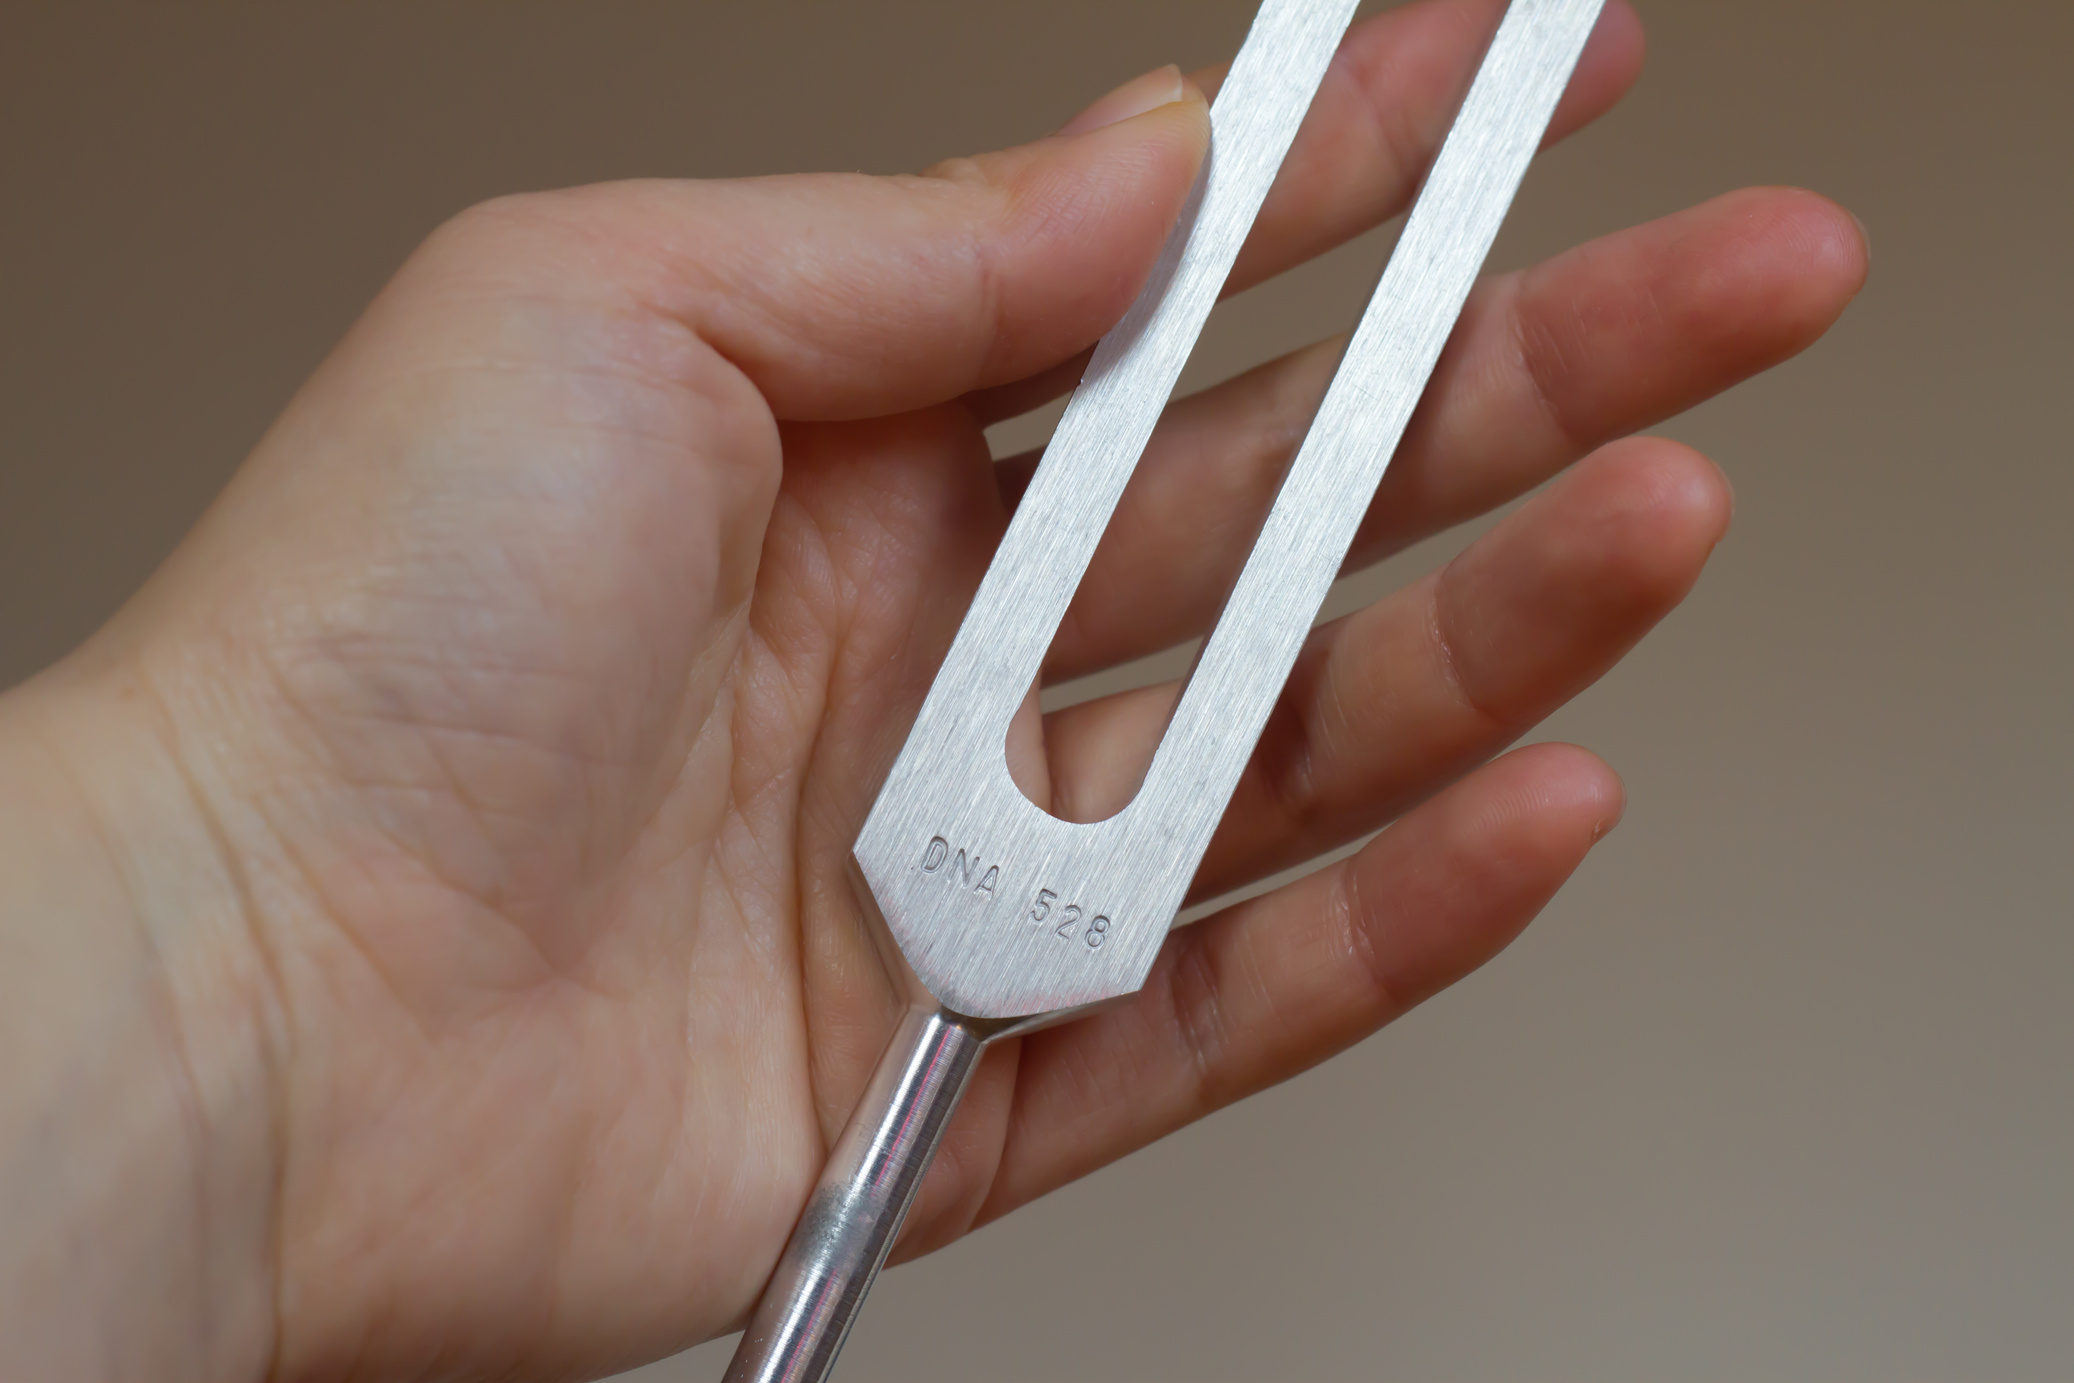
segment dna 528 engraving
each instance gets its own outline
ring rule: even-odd
[[[1068,904],[1055,908],[1060,895],[1056,890],[1040,887],[1026,919],[1033,924],[1051,927],[1055,935],[1070,942],[1077,937],[1090,949],[1099,949],[1105,942],[1112,923],[1108,916],[1099,914],[1087,918],[1087,910],[1080,904]],[[1080,929],[1085,918],[1085,930]]]

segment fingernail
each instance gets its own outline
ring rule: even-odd
[[[1178,66],[1170,64],[1131,80],[1095,102],[1057,132],[1061,135],[1076,135],[1109,126],[1183,99],[1187,93],[1187,84]]]
[[[1872,258],[1872,250],[1869,230],[1864,220],[1853,213],[1852,218],[1860,231],[1867,264],[1869,268]]]

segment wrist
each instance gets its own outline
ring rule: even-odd
[[[253,1379],[266,1373],[274,1330],[271,1248],[276,1176],[274,1070],[278,1011],[231,857],[221,845],[148,689],[120,665],[87,654],[0,699],[0,1067],[0,1352],[8,1377]]]

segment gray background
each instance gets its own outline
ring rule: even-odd
[[[1511,265],[1747,182],[1801,183],[1837,197],[1868,221],[1876,254],[1871,289],[1810,355],[1667,428],[1718,458],[1738,489],[1738,525],[1691,602],[1609,679],[1545,728],[1604,752],[1631,785],[1629,818],[1523,940],[1493,966],[1360,1049],[885,1279],[847,1354],[843,1379],[2048,1379],[2074,1370],[2074,940],[2074,622],[2067,380],[2073,312],[2074,8],[2055,0],[1640,0],[1654,52],[1641,87],[1615,115],[1539,164],[1497,255]],[[1237,44],[1245,0],[947,0],[902,4],[680,4],[5,7],[0,43],[0,686],[58,657],[112,610],[177,540],[296,385],[412,245],[449,212],[497,192],[635,174],[719,175],[811,168],[901,169],[1042,132],[1115,83],[1161,62],[1207,63]],[[1227,306],[1192,369],[1206,380],[1349,324],[1388,241],[1385,234]],[[724,1343],[634,1375],[650,1383],[718,1377]],[[1443,558],[1460,536],[1428,544],[1360,583],[1368,591]]]

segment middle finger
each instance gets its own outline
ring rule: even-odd
[[[1863,235],[1846,211],[1811,193],[1763,188],[1736,193],[1668,218],[1591,243],[1527,271],[1490,279],[1473,294],[1353,545],[1348,565],[1359,566],[1521,494],[1600,444],[1666,418],[1804,349],[1832,323],[1864,281]],[[1177,644],[1206,631],[1250,548],[1260,520],[1337,364],[1339,343],[1325,342],[1170,406],[1138,466],[1046,658],[1046,681],[1064,680]],[[1009,494],[1017,493],[1037,460],[1034,454],[1001,463],[998,474]]]

